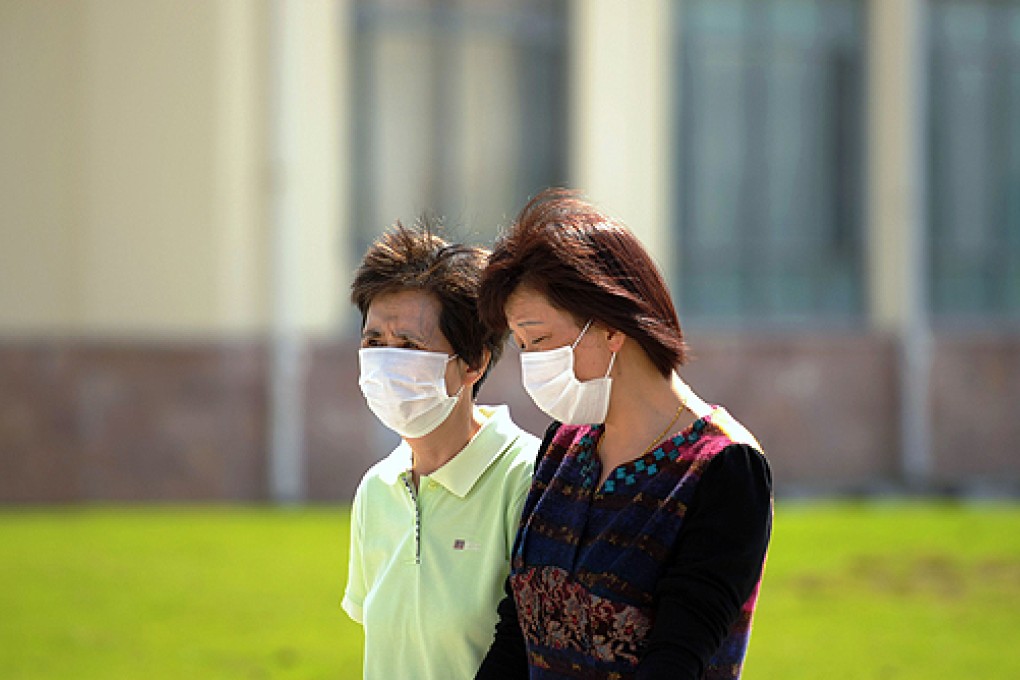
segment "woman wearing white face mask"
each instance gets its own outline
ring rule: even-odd
[[[413,230],[398,225],[371,246],[355,276],[351,294],[363,317],[359,384],[370,409],[385,425],[403,437],[400,446],[366,473],[354,497],[348,581],[342,603],[349,615],[365,627],[364,674],[366,678],[416,678],[442,680],[472,677],[487,649],[521,509],[529,484],[539,441],[513,424],[506,407],[477,406],[473,400],[491,365],[498,359],[505,336],[482,327],[477,312],[477,288],[488,251],[444,242],[423,219]]]
[[[738,678],[741,672],[771,527],[771,480],[768,465],[753,437],[722,408],[706,404],[676,374],[685,356],[684,338],[664,280],[647,252],[627,229],[569,191],[548,190],[534,199],[496,243],[483,278],[479,304],[484,321],[497,333],[509,328],[521,350],[522,381],[537,406],[555,421],[547,431],[517,538],[493,644],[476,678],[493,678]]]

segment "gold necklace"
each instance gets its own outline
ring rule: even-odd
[[[664,430],[645,448],[638,458],[643,457],[655,448],[655,447],[669,432],[687,406],[685,401],[681,401],[680,405],[675,414]],[[596,447],[596,453],[600,455],[603,437],[600,437]]]

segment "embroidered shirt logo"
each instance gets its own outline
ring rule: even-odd
[[[453,549],[460,551],[477,551],[481,549],[481,545],[477,542],[466,539],[455,539],[453,543]]]

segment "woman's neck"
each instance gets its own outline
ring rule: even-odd
[[[632,346],[632,352],[619,356],[617,374],[613,376],[612,396],[604,430],[599,443],[598,452],[602,468],[602,482],[616,467],[639,457],[667,436],[688,426],[696,419],[685,406],[685,398],[672,375],[663,376],[640,349]]]
[[[473,402],[467,394],[461,400],[443,423],[429,434],[419,438],[406,440],[412,451],[412,476],[416,487],[421,476],[431,474],[453,459],[460,451],[464,449],[481,428],[482,423],[475,413]]]

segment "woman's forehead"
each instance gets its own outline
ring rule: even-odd
[[[505,309],[508,325],[515,328],[557,325],[567,322],[573,322],[572,316],[567,312],[553,305],[545,295],[532,288],[518,288],[508,297]]]
[[[439,319],[441,308],[439,301],[432,295],[420,290],[404,290],[395,292],[382,294],[373,299],[369,306],[365,323],[366,329],[399,331],[410,331],[426,336],[439,333]]]

